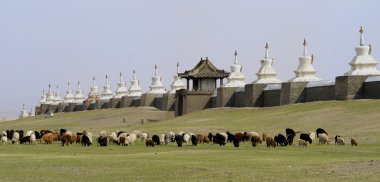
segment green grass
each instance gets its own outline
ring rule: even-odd
[[[241,144],[241,148],[235,149],[230,143],[223,147],[213,144],[202,144],[196,147],[189,144],[179,148],[174,144],[149,148],[139,142],[132,146],[123,147],[117,146],[99,147],[95,145],[87,148],[76,144],[66,147],[62,147],[57,143],[50,145],[41,144],[33,145],[0,145],[0,181],[107,181],[111,180],[128,181],[380,181],[380,124],[379,119],[380,100],[360,100],[344,102],[338,101],[320,102],[268,108],[225,108],[204,110],[181,117],[164,120],[170,117],[167,113],[135,108],[92,111],[73,113],[60,113],[51,118],[45,118],[41,116],[9,122],[0,122],[0,129],[57,129],[62,127],[75,131],[86,129],[95,134],[101,130],[114,131],[118,129],[128,131],[138,129],[154,134],[171,131],[177,132],[181,130],[187,132],[201,133],[223,131],[255,131],[272,135],[283,132],[287,126],[297,131],[314,131],[318,126],[327,130],[332,137],[339,133],[347,139],[355,136],[359,141],[359,147],[312,144],[306,148],[297,146],[287,147],[266,148],[263,143],[254,149],[249,143]],[[165,121],[146,122],[141,126],[141,118],[153,119],[160,118]],[[126,118],[127,122],[123,123],[121,118]]]

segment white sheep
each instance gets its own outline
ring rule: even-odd
[[[93,139],[92,136],[93,136],[91,132],[87,132],[86,135],[88,137],[91,144],[93,143]]]
[[[30,131],[32,130],[26,132],[25,136],[29,136],[30,137],[32,133],[33,135],[34,131]]]
[[[161,134],[159,137],[160,143],[161,145],[164,144],[165,140],[165,135],[167,134]]]
[[[309,136],[313,143],[314,141],[315,143],[315,139],[316,135],[315,132],[309,132]]]
[[[148,133],[144,132],[141,133],[137,136],[140,138],[141,142],[145,143],[145,142],[148,137]]]
[[[7,139],[8,141],[7,134],[5,131],[3,131],[1,136],[1,140],[2,144],[7,144]]]
[[[19,142],[19,138],[20,136],[18,132],[14,132],[13,136],[12,137],[12,144],[18,144]]]
[[[329,140],[328,136],[324,133],[318,135],[319,143],[320,144],[327,144],[325,143],[329,144]]]
[[[137,139],[137,135],[133,133],[131,133],[131,135],[130,133],[128,137],[127,135],[127,139],[129,143],[129,144],[133,145],[133,144]]]
[[[345,145],[344,138],[342,137],[337,137],[337,141],[336,144],[339,145]]]
[[[185,133],[183,136],[183,141],[187,143],[190,141],[191,137],[192,136],[188,133]]]
[[[120,135],[119,137],[120,139],[120,136],[123,137],[125,137],[125,142],[124,144],[127,145],[133,145],[134,143],[137,139],[137,138],[136,134],[132,133],[130,134],[127,135],[129,136],[122,135],[124,136]]]
[[[29,139],[31,144],[36,144],[36,137],[34,131],[30,136],[30,138]]]
[[[113,132],[109,135],[108,136],[108,140],[112,143],[117,143],[119,141],[116,133],[114,132]]]
[[[260,138],[259,134],[257,132],[253,131],[246,132],[246,135],[244,136],[248,137],[249,141],[250,141],[253,136],[255,136]]]

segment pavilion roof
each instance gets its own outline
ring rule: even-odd
[[[229,72],[224,71],[226,70],[221,70],[215,67],[207,57],[204,59],[201,58],[200,62],[192,69],[191,70],[187,70],[183,73],[178,73],[178,76],[182,78],[211,78],[220,79],[225,78],[229,76]]]

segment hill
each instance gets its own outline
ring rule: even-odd
[[[136,108],[114,109],[68,113],[60,113],[50,118],[42,116],[0,123],[0,130],[15,129],[33,130],[66,128],[75,131],[86,129],[96,134],[99,130],[114,131],[119,130],[130,131],[136,129],[147,131],[152,135],[170,131],[200,132],[233,131],[247,131],[252,130],[271,135],[284,132],[285,127],[290,127],[297,131],[313,131],[319,127],[326,129],[332,137],[336,134],[341,135],[348,139],[353,136],[359,139],[359,146],[355,147],[348,145],[340,146],[332,144],[328,145],[312,144],[307,147],[292,146],[268,148],[263,143],[253,148],[249,142],[241,143],[240,148],[234,148],[231,143],[221,146],[212,143],[193,146],[189,143],[181,147],[177,147],[175,143],[170,143],[166,146],[145,147],[144,143],[138,141],[132,146],[125,146],[110,145],[106,147],[97,146],[83,147],[78,144],[62,147],[59,141],[49,145],[44,144],[0,145],[1,154],[0,179],[4,181],[102,181],[260,181],[380,181],[380,125],[378,121],[380,105],[380,100],[356,100],[354,101],[334,101],[310,103],[268,108],[221,108],[205,110],[180,117],[173,118],[173,113],[158,111],[153,108]],[[146,119],[144,124],[140,123],[142,118]]]
[[[111,131],[120,130],[131,131],[135,129],[146,131],[150,133],[159,133],[171,131],[177,132],[181,131],[198,133],[200,132],[204,133],[220,131],[256,131],[260,133],[264,132],[271,135],[279,133],[285,133],[284,128],[292,128],[296,131],[306,132],[313,131],[319,127],[326,129],[332,137],[338,134],[348,137],[356,137],[360,138],[361,142],[372,143],[379,143],[380,133],[380,123],[378,118],[380,118],[380,100],[356,100],[352,101],[336,101],[316,102],[275,107],[265,108],[219,108],[204,110],[179,117],[173,118],[173,113],[169,112],[158,111],[153,108],[135,108],[113,109],[90,111],[67,113],[59,113],[49,119],[44,116],[39,116],[0,123],[0,129],[18,129],[31,130],[67,128],[74,131],[79,131],[86,129],[95,133],[102,130]],[[141,119],[146,120],[142,126]],[[124,117],[126,122],[122,121]]]

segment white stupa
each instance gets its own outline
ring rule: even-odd
[[[307,50],[307,44],[305,39],[304,38],[303,47],[304,45],[303,56],[299,57],[299,63],[300,63],[297,69],[297,70],[294,71],[295,75],[296,76],[288,81],[290,82],[303,82],[318,81],[322,80],[320,78],[316,76],[316,72],[312,65],[313,63],[314,58],[313,55],[309,56]]]
[[[238,62],[237,55],[237,51],[235,51],[235,55],[234,64],[231,66],[230,67],[231,71],[227,79],[227,83],[222,87],[245,87],[245,77],[242,73],[242,65],[239,65]]]
[[[356,47],[355,46],[356,55],[349,64],[351,67],[351,71],[345,73],[344,75],[348,76],[357,75],[380,75],[380,71],[376,69],[377,62],[371,54],[371,49],[372,51],[371,45],[367,46],[366,47],[364,43],[363,30],[361,26],[360,29],[360,45]]]
[[[62,101],[63,103],[63,98],[62,100],[61,96],[58,86],[55,88],[57,89],[54,95],[55,98],[54,99],[53,105],[59,105]]]
[[[96,84],[95,79],[95,77],[93,77],[93,83],[91,87],[90,86],[90,91],[88,97],[89,98],[96,99],[101,98],[101,94],[99,90],[99,88]]]
[[[55,96],[53,91],[52,93],[51,86],[49,83],[49,88],[47,93],[46,96],[47,97],[46,100],[46,104],[53,104],[55,99]]]
[[[19,116],[20,119],[28,117],[28,113],[26,109],[25,108],[25,104],[23,104],[23,107]]]
[[[47,96],[46,98],[45,90],[43,90],[43,94],[42,95],[39,103],[41,104],[45,104],[46,102]]]
[[[269,54],[268,49],[269,47],[267,42],[265,48],[266,49],[264,59],[261,60],[261,66],[257,74],[258,79],[252,83],[257,84],[266,83],[264,84],[271,83],[281,83],[281,80],[280,80],[276,78],[277,74],[277,73],[272,66],[273,64],[273,59],[269,58]]]
[[[150,87],[150,92],[148,93],[153,94],[164,94],[166,92],[162,82],[161,80],[161,76],[158,76],[157,67],[157,65],[155,65],[155,73],[153,77],[152,78],[152,84],[148,87]]]
[[[32,117],[36,115],[35,114],[33,111],[33,108],[31,108],[29,114],[28,112],[28,117]]]
[[[128,96],[137,96],[137,97],[141,96],[143,92],[140,86],[139,85],[139,80],[137,80],[136,75],[136,73],[134,69],[133,72],[133,80],[131,80],[131,85],[128,91]]]
[[[76,93],[74,97],[74,102],[77,104],[83,104],[84,99],[83,92],[80,86],[80,82],[78,80],[78,90],[76,90]]]
[[[106,81],[104,87],[103,85],[103,89],[101,101],[105,102],[109,102],[112,97],[113,97],[113,93],[111,89],[111,85],[110,87],[108,80],[108,75],[106,75]]]
[[[128,90],[126,86],[126,82],[125,81],[124,82],[122,78],[122,74],[120,71],[120,78],[118,84],[117,82],[118,87],[116,91],[114,92],[116,93],[115,98],[122,98],[124,96],[128,95]]]
[[[72,94],[71,85],[70,87],[70,82],[68,82],[68,89],[66,90],[66,94],[64,98],[64,102],[65,104],[74,103],[75,99],[74,100],[74,95]]]
[[[175,76],[174,74],[174,80],[171,86],[171,90],[170,92],[171,94],[175,94],[177,90],[183,89],[187,88],[186,87],[184,83],[178,75],[179,71],[179,63],[177,63],[177,72]]]

